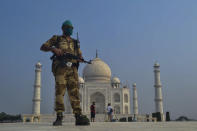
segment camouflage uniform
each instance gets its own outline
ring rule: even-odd
[[[78,70],[76,66],[69,67],[65,66],[61,66],[59,60],[55,59],[52,64],[52,71],[54,75],[55,79],[55,97],[56,95],[55,102],[55,110],[58,114],[58,112],[63,112],[65,111],[64,102],[64,97],[66,89],[67,88],[68,93],[73,111],[74,114],[81,114],[81,110],[80,103],[79,95],[78,76]],[[77,44],[76,40],[72,39],[69,41],[66,39],[64,35],[62,36],[57,36],[55,35],[45,43],[44,44],[43,46],[46,47],[53,47],[61,49],[64,52],[72,54],[78,56],[82,56],[82,54]],[[68,61],[77,64],[77,61],[72,59],[71,59]]]

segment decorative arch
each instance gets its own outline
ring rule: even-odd
[[[129,106],[125,105],[125,114],[128,114],[128,107]]]
[[[95,110],[97,114],[104,114],[105,112],[105,97],[102,93],[98,92],[96,92],[92,94],[91,93],[90,100],[91,103],[90,104],[91,106],[92,102],[95,102]]]
[[[80,92],[79,94],[80,102],[82,102],[82,96]]]
[[[120,102],[120,94],[119,93],[115,93],[114,96],[114,102]]]
[[[119,105],[115,105],[114,108],[114,113],[116,114],[120,114],[120,106]]]
[[[82,109],[82,97],[81,93],[79,93],[80,102],[80,106]]]
[[[124,94],[124,102],[127,103],[128,103],[128,94]]]

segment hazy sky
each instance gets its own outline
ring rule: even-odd
[[[135,81],[137,84],[139,103],[139,112],[143,114],[150,113],[155,111],[154,96],[154,82],[153,65],[156,60],[161,64],[161,78],[163,89],[164,111],[170,111],[173,119],[181,115],[185,115],[191,118],[197,119],[197,58],[196,60],[197,52],[197,0],[82,0],[1,0],[0,3],[0,42],[1,46],[0,57],[0,85],[0,113],[2,111],[13,114],[26,113],[31,113],[34,81],[34,66],[37,61],[41,61],[43,65],[42,76],[42,94],[41,113],[52,113],[54,100],[54,79],[51,70],[51,62],[49,58],[52,54],[39,51],[42,42],[43,43],[55,34],[61,35],[61,25],[63,21],[68,19],[72,21],[74,26],[74,32],[73,37],[76,37],[76,32],[79,32],[81,47],[84,57],[88,60],[95,57],[95,50],[98,49],[99,57],[111,67],[112,74],[119,77],[123,85],[127,80],[130,86]],[[79,73],[82,74],[84,63],[80,67]]]

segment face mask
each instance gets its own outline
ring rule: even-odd
[[[71,36],[73,32],[73,29],[72,28],[68,28],[64,30],[64,34],[67,36]]]

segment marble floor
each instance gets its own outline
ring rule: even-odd
[[[96,123],[91,123],[91,125],[89,126],[75,126],[74,123],[64,123],[63,126],[55,127],[50,123],[1,123],[0,126],[0,131],[197,131],[197,122],[94,122]]]

